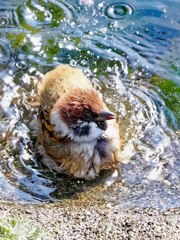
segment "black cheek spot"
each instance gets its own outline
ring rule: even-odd
[[[79,126],[74,128],[73,131],[74,131],[74,135],[77,136],[81,137],[84,136],[88,136],[90,132],[90,128],[89,125],[84,125],[86,126],[80,127]]]
[[[99,138],[95,147],[96,150],[98,151],[100,158],[106,158],[107,156],[106,149],[107,143],[108,145],[108,140],[103,138],[100,138],[100,140]]]

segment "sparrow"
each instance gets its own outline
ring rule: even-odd
[[[100,94],[93,86],[90,80],[86,77],[81,69],[72,67],[68,65],[59,65],[53,70],[45,74],[44,78],[38,85],[37,92],[40,100],[37,139],[36,156],[41,158],[41,161],[48,167],[53,170],[71,175],[75,178],[82,178],[88,180],[92,180],[99,174],[100,170],[105,169],[113,168],[121,161],[120,156],[120,147],[119,128],[115,114],[109,111],[102,99]]]

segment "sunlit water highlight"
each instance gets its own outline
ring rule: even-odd
[[[180,79],[179,60],[180,19],[178,11],[180,4],[176,1],[129,1],[125,2],[84,0],[80,1],[49,1],[47,5],[45,1],[11,1],[3,1],[0,14],[0,143],[1,160],[0,183],[1,201],[8,202],[39,203],[72,197],[76,194],[88,191],[97,186],[103,187],[95,193],[97,198],[103,198],[112,203],[116,209],[128,206],[133,206],[140,209],[150,207],[164,209],[179,207],[180,147],[178,136],[178,132],[180,121],[179,112],[180,90],[179,85]],[[36,87],[39,80],[46,72],[54,68],[60,63],[67,63],[73,66],[81,67],[85,73],[102,93],[105,100],[110,109],[116,112],[121,131],[120,135],[123,141],[122,152],[129,148],[132,157],[125,160],[114,173],[105,170],[93,182],[71,179],[64,175],[53,172],[41,165],[34,157],[34,142],[28,125],[37,114],[36,101]],[[102,190],[105,185],[106,190]]]

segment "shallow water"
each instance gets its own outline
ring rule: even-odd
[[[73,1],[1,1],[0,20],[0,138],[1,145],[0,150],[1,154],[0,163],[0,199],[4,202],[40,203],[73,197],[79,193],[88,192],[91,199],[91,189],[98,187],[94,197],[105,199],[118,209],[122,207],[133,206],[140,209],[150,207],[159,208],[163,210],[180,206],[179,196],[180,190],[180,145],[178,137],[178,131],[180,124],[180,57],[180,18],[179,13],[180,5],[179,1],[125,1],[127,2],[89,0]],[[34,144],[29,127],[29,123],[37,113],[35,93],[38,80],[48,71],[60,63],[67,63],[73,66],[81,67],[102,93],[107,104],[111,110],[116,112],[121,131],[121,137],[124,142],[122,149],[127,147],[132,154],[123,163],[114,173],[106,171],[102,172],[98,178],[91,182],[80,180],[73,180],[64,175],[53,172],[37,163],[34,154]]]

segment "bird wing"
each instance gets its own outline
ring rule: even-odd
[[[62,143],[60,144],[65,144],[69,142],[70,140],[71,139],[67,136],[61,136],[54,131],[54,126],[55,125],[51,124],[50,117],[50,113],[49,113],[40,106],[39,109],[39,113],[40,113],[39,115],[41,123],[42,129],[43,134],[49,138],[51,140],[55,142]]]

